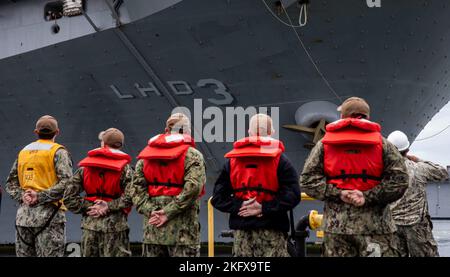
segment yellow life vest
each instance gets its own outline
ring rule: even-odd
[[[37,192],[49,189],[58,182],[54,162],[55,153],[56,153],[58,149],[65,147],[50,140],[38,140],[28,145],[21,150],[18,157],[18,177],[21,188],[25,190],[31,189]]]

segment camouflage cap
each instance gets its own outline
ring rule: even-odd
[[[175,113],[170,116],[166,122],[166,128],[168,128],[173,134],[173,132],[177,133],[190,134],[191,130],[191,125],[190,120],[185,114],[181,113]]]
[[[342,113],[341,114],[343,118],[350,117],[353,115],[359,115],[357,114],[365,115],[367,118],[370,117],[370,108],[368,104],[364,99],[357,97],[351,97],[347,99],[337,108],[337,110]]]
[[[37,120],[36,125],[36,131],[41,134],[51,134],[56,132],[57,130],[58,132],[58,123],[56,119],[52,116],[48,115],[44,115]]]
[[[116,148],[120,148],[123,146],[124,142],[124,134],[118,129],[114,128],[110,128],[106,130],[99,133],[99,140],[103,141],[105,145]]]
[[[265,136],[269,136],[274,134],[275,132],[272,120],[270,116],[266,114],[257,114],[253,116],[252,116],[250,120],[249,129],[249,133],[252,133],[252,135]]]

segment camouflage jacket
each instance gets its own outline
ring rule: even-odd
[[[131,205],[131,202],[136,205],[137,211],[144,215],[143,227],[144,231],[143,243],[149,244],[172,245],[194,245],[200,243],[199,207],[200,205],[199,197],[206,181],[205,164],[202,154],[197,150],[191,147],[186,154],[184,167],[185,171],[184,180],[184,187],[181,193],[176,196],[167,196],[149,197],[146,182],[143,171],[143,160],[139,160],[136,165],[135,173],[132,187],[126,191],[124,196],[118,202],[109,204],[111,210],[123,208]],[[149,216],[152,211],[163,209],[169,220],[166,224],[159,228],[152,225],[148,224]]]
[[[327,183],[323,165],[324,153],[324,148],[322,143],[320,142],[314,147],[305,163],[303,171],[300,177],[300,181],[302,190],[312,197],[325,202],[324,209],[324,231],[329,233],[355,235],[378,234],[386,234],[395,232],[396,228],[390,211],[389,204],[401,198],[408,186],[408,179],[407,170],[403,158],[394,145],[383,138],[383,157],[384,169],[381,182],[375,187],[364,192],[365,200],[365,204],[360,208],[344,202],[340,199],[340,190],[333,185]]]
[[[120,209],[110,212],[107,216],[96,218],[87,215],[86,213],[89,207],[93,205],[93,202],[87,201],[84,198],[81,194],[84,190],[83,181],[83,166],[75,172],[68,185],[64,197],[64,204],[72,212],[83,215],[81,224],[81,228],[84,229],[101,232],[118,232],[128,230],[127,215]],[[128,164],[123,170],[120,183],[123,190],[125,190],[127,186],[131,185],[133,170]]]
[[[414,162],[405,157],[405,161],[409,175],[409,186],[402,198],[392,204],[391,207],[392,214],[396,224],[404,226],[416,224],[429,215],[426,191],[426,184],[429,182],[434,182],[446,180],[449,177],[446,168],[430,162],[424,161]]]
[[[49,189],[42,191],[38,193],[38,204],[31,207],[22,203],[22,196],[25,191],[21,187],[19,183],[17,164],[18,163],[17,159],[14,163],[7,179],[5,190],[11,195],[12,199],[19,203],[16,219],[16,225],[24,227],[43,227],[52,214],[56,207],[53,203],[62,199],[67,185],[67,183],[72,175],[72,161],[69,153],[66,149],[62,148],[55,153],[54,161],[57,179],[57,183]],[[66,220],[64,211],[59,210],[52,221],[55,223],[64,223]]]

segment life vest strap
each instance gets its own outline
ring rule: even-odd
[[[367,182],[367,180],[371,180],[380,181],[382,180],[382,178],[378,176],[368,175],[365,170],[360,174],[346,174],[344,170],[342,170],[342,175],[332,176],[326,177],[330,180],[335,179],[339,179],[343,180],[348,179],[361,179],[365,182]]]
[[[167,182],[166,183],[158,182],[147,182],[147,186],[163,186],[168,187],[183,188],[184,186],[184,184],[179,184]]]
[[[121,197],[121,195],[113,195],[102,193],[95,193],[91,194],[86,194],[86,197],[93,197],[102,198],[117,199]]]
[[[273,195],[274,195],[278,192],[271,190],[260,187],[240,187],[242,188],[235,189],[232,191],[237,192],[254,191],[261,192]]]

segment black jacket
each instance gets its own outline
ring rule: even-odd
[[[297,206],[300,201],[300,190],[298,174],[286,156],[282,153],[278,166],[277,173],[279,184],[279,191],[272,201],[262,203],[262,217],[240,217],[238,213],[243,201],[234,197],[230,177],[230,164],[229,159],[225,164],[223,169],[215,184],[212,201],[212,205],[217,209],[226,213],[230,213],[229,224],[230,229],[237,230],[268,229],[276,230],[285,232],[289,232],[289,221],[287,212]]]

